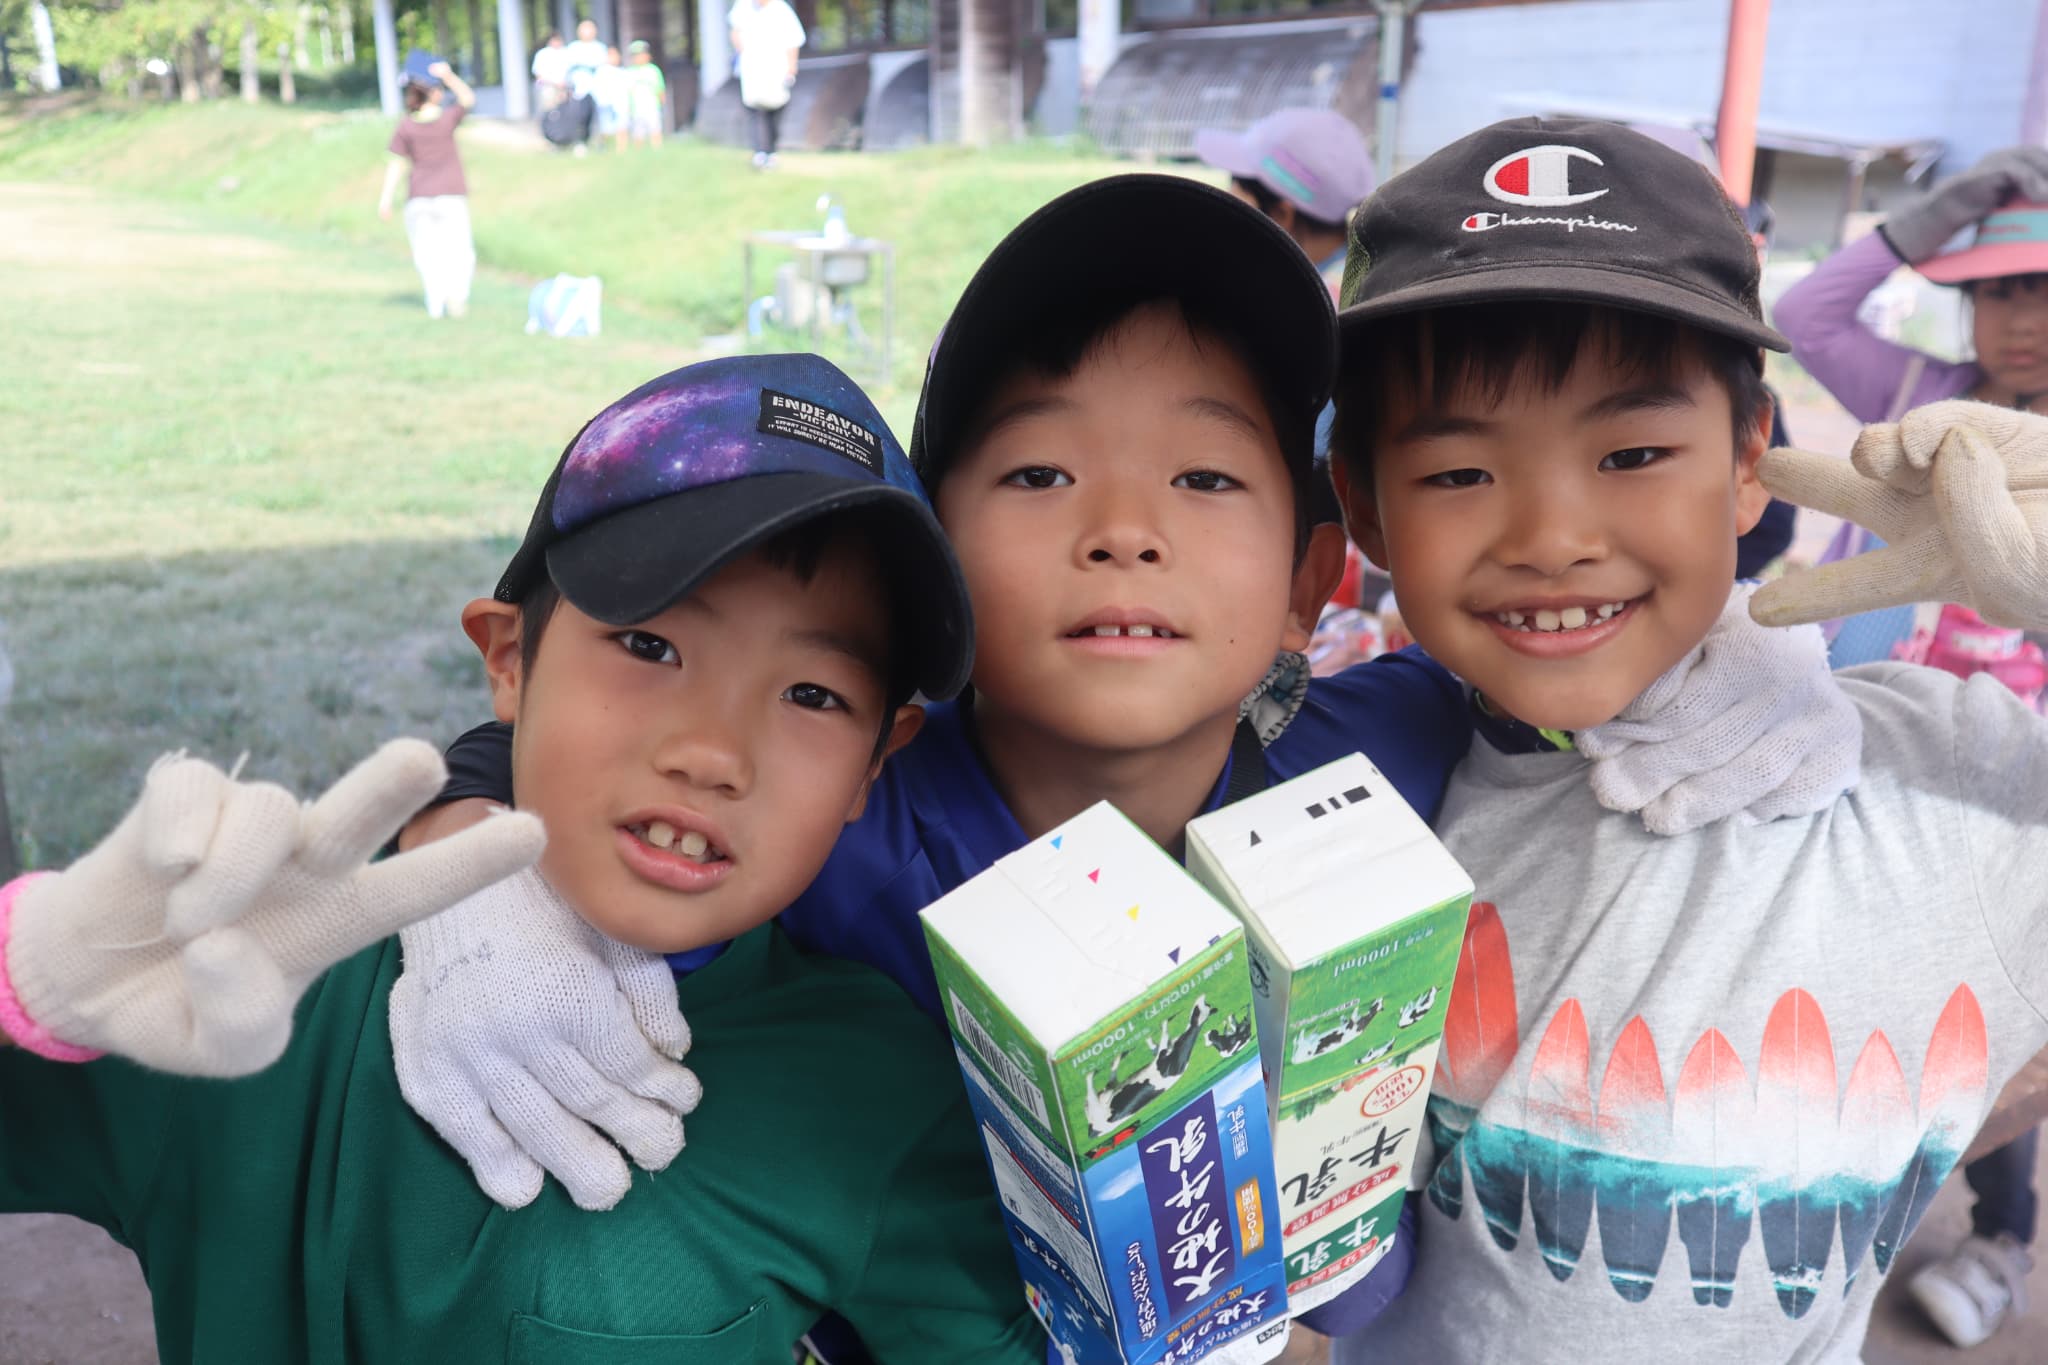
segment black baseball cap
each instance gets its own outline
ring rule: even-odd
[[[1708,169],[1649,136],[1607,121],[1521,118],[1496,123],[1452,143],[1385,183],[1353,217],[1339,322],[1343,330],[1389,316],[1460,305],[1535,300],[1589,303],[1662,316],[1771,350],[1789,351],[1789,342],[1763,321],[1758,254],[1737,210]]]
[[[969,677],[973,640],[971,608],[960,569],[907,457],[866,395],[842,371],[813,354],[726,357],[666,373],[606,407],[570,441],[542,492],[528,531],[494,592],[498,601],[517,602],[546,578],[579,610],[605,623],[623,625],[648,619],[682,599],[721,568],[774,535],[827,515],[858,511],[880,523],[872,537],[896,607],[897,648],[910,667],[909,683],[935,700],[955,695]]]
[[[910,459],[927,483],[935,484],[957,453],[967,426],[1014,359],[1013,336],[1036,330],[1083,299],[1106,296],[1119,299],[1188,298],[1233,332],[1249,349],[1248,359],[1284,412],[1274,414],[1280,430],[1301,429],[1300,449],[1284,450],[1291,463],[1308,468],[1314,417],[1328,398],[1335,368],[1335,331],[1329,290],[1297,243],[1255,208],[1207,184],[1176,175],[1136,173],[1108,176],[1065,193],[1032,214],[999,243],[972,277],[933,348],[911,438]]]

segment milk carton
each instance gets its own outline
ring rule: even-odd
[[[1287,1337],[1269,1126],[1243,931],[1238,921],[1115,808],[1101,803],[1000,861],[922,912],[943,1004],[1030,1302],[1069,1365],[1143,1365],[1168,1361],[1253,1362],[1277,1356]]]
[[[1272,1103],[1280,1227],[1293,1312],[1311,1309],[1363,1278],[1391,1247],[1413,1166],[1473,883],[1381,773],[1355,754],[1201,818],[1187,826],[1188,869],[1239,915],[1245,928],[1260,1040]]]

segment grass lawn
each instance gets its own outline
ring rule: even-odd
[[[878,396],[905,434],[922,356],[959,286],[1005,229],[1048,196],[1114,165],[1028,149],[983,159],[949,149],[899,158],[793,157],[778,175],[754,175],[732,151],[680,144],[656,156],[572,160],[476,137],[466,145],[484,270],[469,320],[428,323],[399,230],[373,215],[386,124],[380,117],[225,107],[31,117],[0,104],[0,289],[11,373],[0,389],[0,615],[17,682],[0,724],[0,761],[24,863],[60,867],[90,846],[128,806],[155,754],[182,746],[310,793],[384,738],[406,732],[443,740],[486,715],[480,670],[455,621],[461,602],[490,589],[563,442],[604,402],[695,355],[702,336],[736,327],[740,231],[748,225],[812,225],[817,194],[837,193],[856,229],[895,239],[901,253],[898,382]],[[606,277],[606,334],[586,342],[523,336],[528,283],[560,268]]]

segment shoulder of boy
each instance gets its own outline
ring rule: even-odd
[[[1865,752],[1882,765],[1933,774],[1952,771],[1964,798],[2000,809],[2029,802],[2048,817],[2040,783],[2048,780],[2048,719],[1988,673],[1966,678],[1926,665],[1887,661],[1847,667],[1835,674],[1865,717]]]

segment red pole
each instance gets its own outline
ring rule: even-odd
[[[1759,108],[1770,0],[1731,0],[1729,30],[1722,96],[1717,122],[1716,141],[1723,186],[1739,206],[1750,202],[1753,178],[1757,114]]]

